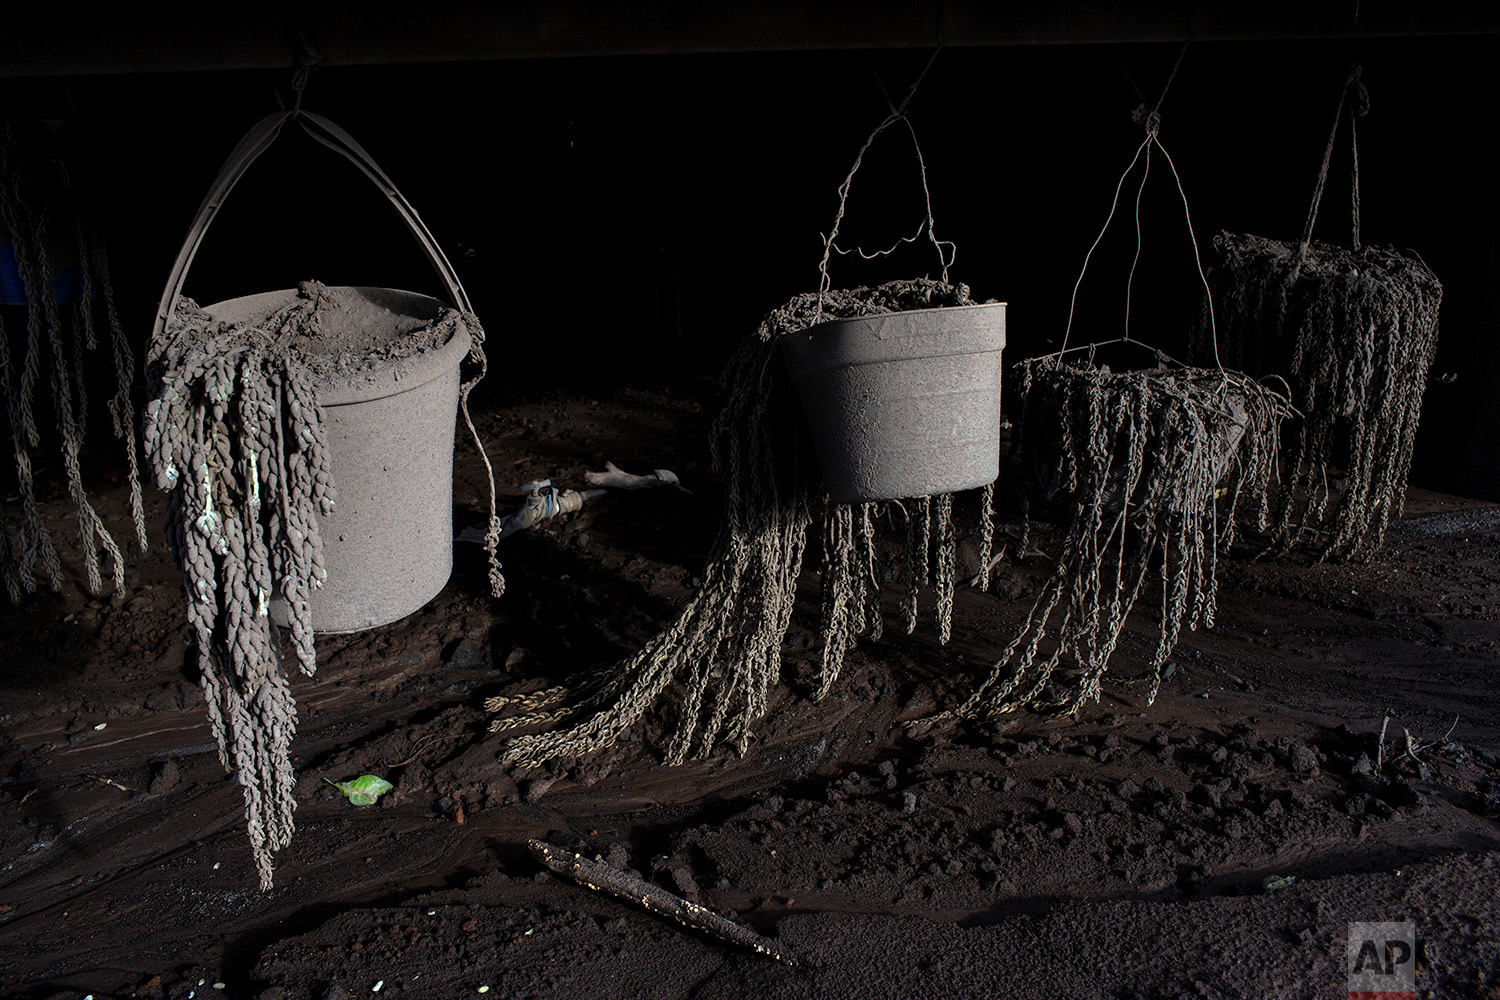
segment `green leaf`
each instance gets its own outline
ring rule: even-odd
[[[1269,894],[1289,887],[1297,881],[1297,877],[1293,875],[1288,875],[1284,876],[1267,876],[1262,882],[1262,893]]]
[[[380,796],[394,787],[391,783],[377,776],[367,774],[346,782],[335,782],[327,778],[323,779],[344,794],[353,806],[372,806]]]

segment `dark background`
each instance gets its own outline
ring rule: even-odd
[[[817,284],[821,237],[837,209],[837,188],[866,134],[888,111],[881,87],[899,101],[932,52],[912,50],[627,56],[316,69],[303,105],[342,125],[367,147],[415,205],[454,261],[488,333],[492,377],[475,399],[497,406],[575,377],[624,379],[648,372],[686,379],[713,373],[766,310]],[[1364,241],[1415,249],[1445,283],[1440,346],[1424,410],[1414,483],[1459,490],[1471,464],[1470,410],[1489,393],[1483,350],[1496,331],[1483,320],[1498,216],[1493,157],[1494,36],[1191,43],[1163,104],[1161,136],[1181,175],[1201,248],[1222,228],[1293,240],[1300,232],[1341,85],[1351,60],[1363,62],[1372,112],[1359,122]],[[925,155],[938,235],[959,247],[951,274],[981,297],[1009,301],[1009,360],[1056,348],[1083,256],[1104,221],[1116,183],[1143,135],[1130,112],[1144,97],[1154,104],[1183,48],[1176,43],[944,48],[909,109]],[[76,120],[73,166],[105,222],[119,303],[135,347],[141,351],[174,254],[211,179],[242,132],[289,97],[290,69],[0,79],[4,117]],[[441,290],[386,200],[342,158],[290,128],[233,193],[194,265],[185,292],[204,303],[305,280]],[[1158,154],[1140,210],[1145,242],[1130,331],[1177,355],[1200,299],[1177,188]],[[916,162],[904,128],[880,137],[855,181],[844,232],[848,242],[883,247],[915,231],[923,216]],[[1122,330],[1135,184],[1127,183],[1114,225],[1081,290],[1074,340],[1116,337]],[[932,248],[922,241],[881,262],[835,257],[835,286],[937,273]],[[1348,128],[1341,129],[1317,237],[1349,240]]]

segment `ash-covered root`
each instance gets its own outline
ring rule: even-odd
[[[1201,369],[1155,370],[1115,373],[1106,368],[1045,358],[1017,365],[1022,451],[1031,453],[1028,463],[1050,471],[1049,493],[1066,498],[1073,512],[1054,568],[1025,620],[981,685],[959,706],[925,722],[957,718],[974,719],[1040,703],[1072,711],[1100,697],[1100,684],[1125,622],[1155,567],[1162,583],[1159,643],[1150,666],[1153,676],[1148,700],[1154,700],[1163,668],[1183,625],[1212,627],[1215,611],[1215,564],[1218,551],[1231,543],[1241,495],[1250,494],[1256,505],[1252,515],[1263,525],[1267,517],[1269,488],[1276,476],[1280,422],[1290,411],[1285,399],[1242,374]],[[1066,682],[1058,678],[1065,657],[1077,662],[1078,672]]]
[[[765,712],[770,689],[780,678],[782,646],[789,625],[809,531],[822,520],[822,660],[816,696],[826,695],[836,682],[847,651],[859,635],[880,635],[882,581],[876,551],[877,527],[898,511],[913,519],[908,537],[906,625],[915,624],[915,590],[927,583],[929,561],[934,562],[942,633],[946,639],[953,576],[952,498],[888,504],[833,504],[815,477],[809,476],[786,402],[791,390],[778,355],[780,338],[821,321],[924,308],[973,304],[967,287],[922,279],[866,288],[799,295],[767,315],[730,361],[723,378],[729,396],[712,429],[714,467],[723,474],[727,510],[698,590],[666,628],[634,656],[582,685],[567,708],[504,720],[502,729],[545,724],[552,730],[518,737],[507,743],[501,760],[528,767],[601,750],[658,703],[673,683],[684,687],[666,757],[671,764],[708,753],[723,738],[745,748],[753,725]],[[987,492],[980,521],[990,518]],[[937,558],[929,560],[929,538]]]
[[[733,945],[749,949],[789,965],[797,964],[776,943],[699,905],[683,899],[658,887],[599,862],[534,839],[527,842],[534,857],[552,871],[569,878],[586,888],[609,893],[617,897],[631,901],[649,911],[670,917],[686,927],[709,933]]]
[[[1301,256],[1297,246],[1250,235],[1220,233],[1213,242],[1219,258],[1210,273],[1219,329],[1231,363],[1256,373],[1285,375],[1303,419],[1294,426],[1288,474],[1272,523],[1271,546],[1284,552],[1303,547],[1321,558],[1368,560],[1380,546],[1391,518],[1401,515],[1427,376],[1435,351],[1442,286],[1430,269],[1413,255],[1388,248],[1366,247],[1358,251],[1313,242]],[[1347,459],[1342,492],[1330,490],[1328,466]]]

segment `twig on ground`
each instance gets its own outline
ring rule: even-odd
[[[1404,727],[1403,731],[1406,745],[1404,753],[1414,761],[1420,764],[1419,755],[1430,750],[1439,749],[1448,744],[1448,738],[1456,728],[1460,717],[1455,714],[1455,719],[1443,736],[1435,741],[1425,742],[1419,739],[1414,739]]]
[[[1004,560],[1006,553],[1006,546],[1002,546],[999,552],[992,556],[986,567],[968,581],[970,587],[981,587],[988,579],[998,565]]]
[[[1383,717],[1382,725],[1377,744],[1377,755],[1375,765],[1377,774],[1383,770],[1383,758],[1386,732],[1391,715],[1388,710]]]
[[[635,903],[649,911],[669,916],[685,927],[709,933],[731,944],[749,949],[790,965],[797,964],[776,943],[703,907],[683,899],[656,886],[597,861],[591,861],[577,854],[532,838],[527,844],[534,856],[550,870],[573,880],[584,887],[608,893]]]
[[[104,776],[92,774],[87,774],[83,776],[110,786],[127,793],[132,793],[136,790]]]
[[[394,763],[386,762],[382,763],[382,767],[391,768],[403,766],[413,761],[433,742],[460,738],[466,734],[461,733],[457,734],[431,734],[419,740],[416,748],[409,757],[399,762]]]

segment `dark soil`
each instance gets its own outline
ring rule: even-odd
[[[453,581],[431,604],[394,626],[320,639],[318,676],[292,680],[300,710],[298,834],[278,859],[276,890],[261,894],[242,827],[240,790],[218,763],[185,645],[179,574],[160,547],[130,567],[130,594],[93,599],[76,587],[0,610],[0,992],[26,997],[460,997],[960,997],[1343,997],[1348,922],[1415,920],[1421,945],[1419,996],[1500,997],[1500,700],[1490,683],[1500,663],[1500,508],[1417,491],[1373,564],[1313,566],[1240,558],[1222,563],[1218,627],[1185,635],[1156,705],[1145,707],[1139,675],[1156,641],[1148,599],[1123,637],[1103,700],[1077,720],[1024,714],[918,737],[902,724],[952,703],[999,652],[1047,567],[1041,558],[1000,564],[994,594],[961,591],[947,648],[925,629],[859,645],[828,700],[806,701],[815,662],[816,575],[808,573],[784,685],[749,750],[671,769],[658,764],[663,716],[576,766],[512,774],[498,766],[483,699],[543,688],[630,652],[654,633],[695,585],[718,522],[718,498],[704,443],[716,389],[629,385],[535,394],[479,418],[504,489],[542,478],[581,489],[584,469],[674,470],[688,490],[618,491],[503,544],[509,592],[488,599],[480,547],[460,543]],[[600,857],[772,937],[799,962],[791,967],[721,943],[545,872],[524,847],[533,836]],[[459,526],[482,523],[483,469],[461,440],[455,502]],[[326,782],[377,773],[396,785],[375,807],[355,808]],[[96,495],[111,527],[127,538],[123,487],[105,457]],[[59,541],[68,540],[72,514],[54,468],[39,475]]]

